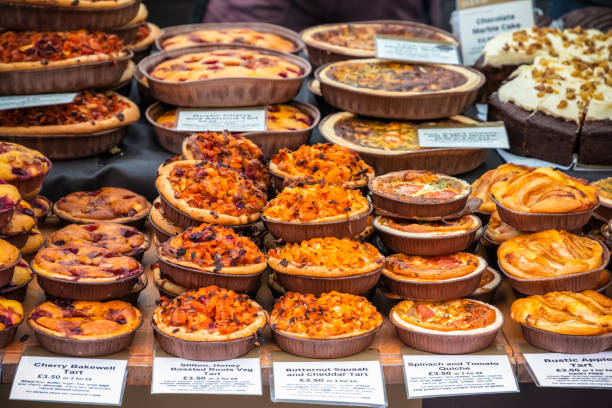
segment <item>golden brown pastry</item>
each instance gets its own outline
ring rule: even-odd
[[[472,192],[470,196],[478,198],[482,200],[479,210],[483,212],[491,212],[495,210],[495,205],[491,199],[490,195],[492,187],[496,182],[505,181],[532,168],[529,167],[510,163],[506,163],[499,166],[495,169],[490,170],[486,172],[472,184]]]

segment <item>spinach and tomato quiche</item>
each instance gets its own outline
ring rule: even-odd
[[[407,170],[409,171],[389,173],[373,179],[370,185],[370,189],[376,194],[389,198],[411,203],[418,203],[429,204],[442,203],[461,199],[469,194],[471,190],[470,185],[462,180],[452,177],[421,170]]]
[[[486,266],[486,262],[478,256],[464,252],[457,252],[459,253],[437,256],[418,256],[401,254],[401,253],[393,255],[387,258],[383,274],[393,279],[402,281],[425,282],[437,282],[464,277],[482,272]]]
[[[455,219],[435,221],[427,221],[391,218],[384,216],[380,216],[374,219],[374,224],[375,228],[401,236],[425,238],[428,237],[443,237],[463,234],[477,230],[482,226],[481,222],[479,218],[473,215],[466,215]]]

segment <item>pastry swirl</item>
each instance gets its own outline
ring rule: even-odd
[[[495,204],[491,199],[491,190],[494,184],[501,181],[505,181],[532,168],[521,165],[517,165],[510,163],[500,165],[495,169],[487,171],[472,184],[472,190],[471,197],[475,197],[482,200],[479,210],[483,212],[493,212],[495,209]]]

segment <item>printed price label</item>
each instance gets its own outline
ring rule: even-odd
[[[420,147],[469,148],[509,148],[509,143],[507,133],[503,122],[487,122],[483,123],[472,124],[440,125],[423,125],[417,128],[417,133]]]
[[[196,132],[213,131],[245,132],[250,131],[264,131],[267,129],[266,118],[266,107],[258,107],[256,108],[215,109],[210,109],[204,110],[200,109],[182,108],[178,109],[176,124],[176,130],[183,131],[192,131]]]
[[[460,64],[458,49],[455,44],[432,40],[386,36],[375,36],[376,58],[416,62],[439,63],[448,64]]]
[[[421,398],[457,395],[518,392],[518,386],[512,368],[506,355],[403,355],[405,381],[408,398]]]
[[[473,65],[480,55],[487,42],[498,34],[508,31],[512,31],[532,27],[534,23],[532,0],[458,0],[458,13],[459,35],[461,42],[462,60],[465,65]]]
[[[275,362],[273,364],[273,387],[271,387],[271,397],[273,402],[291,402],[375,406],[386,406],[386,400],[383,376],[379,361],[326,361],[304,362]]]
[[[22,356],[17,369],[10,395],[10,400],[22,400],[73,403],[113,405],[121,406],[126,374],[127,360],[94,359],[28,356]]]
[[[600,352],[602,353],[589,354],[529,353],[525,353],[524,356],[527,362],[530,373],[538,386],[545,387],[598,388],[612,388],[612,352]]]
[[[154,358],[151,394],[222,394],[245,395],[262,395],[261,371],[259,358],[245,358],[223,361],[208,362],[187,360],[173,357],[158,357]]]
[[[55,94],[24,95],[12,96],[6,96],[0,97],[0,110],[6,110],[10,109],[52,105],[61,104],[65,104],[73,102],[77,94],[78,93],[59,93]]]

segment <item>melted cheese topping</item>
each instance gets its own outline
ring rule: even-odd
[[[456,219],[436,221],[423,221],[400,219],[394,219],[382,216],[376,219],[376,225],[392,232],[399,232],[406,236],[414,236],[418,237],[429,236],[434,236],[438,237],[461,234],[471,231],[477,230],[481,225],[480,219],[473,215],[466,215]]]
[[[381,315],[371,303],[364,297],[334,291],[325,293],[317,297],[311,294],[301,294],[294,292],[289,292],[275,303],[274,308],[270,316],[270,322],[273,329],[295,337],[315,339],[328,339],[352,337],[364,334],[377,329],[382,325],[383,319]]]
[[[22,306],[20,303],[14,300],[11,300],[0,297],[0,331],[14,326],[19,324],[23,320],[24,314]]]
[[[171,82],[195,81],[205,79],[230,78],[264,78],[273,79],[294,78],[302,75],[302,68],[280,57],[261,53],[246,49],[222,49],[208,52],[186,54],[179,57],[167,60],[154,67],[150,74],[155,79]]]
[[[51,162],[43,155],[39,152],[14,143],[6,142],[0,142],[0,179],[4,180],[9,182],[13,180],[26,180],[47,173],[51,166]]]
[[[511,307],[511,316],[513,320],[525,325],[550,332],[571,335],[582,335],[589,336],[606,334],[612,332],[612,299],[590,289],[577,293],[565,291],[561,292],[551,292],[544,295],[535,295],[516,300]]]
[[[581,273],[593,270],[601,266],[603,249],[599,243],[591,238],[575,235],[564,231],[546,230],[537,233],[520,235],[502,243],[498,249],[498,257],[500,265],[505,271],[515,277],[522,279],[533,279],[553,277]]]
[[[113,187],[104,187],[98,190],[74,192],[58,200],[55,205],[55,210],[60,212],[60,215],[64,215],[79,220],[92,222],[101,221],[111,221],[120,222],[126,219],[136,218],[146,215],[150,209],[150,205],[144,197],[126,189]]]
[[[204,44],[249,44],[264,48],[272,49],[283,52],[294,52],[297,46],[292,42],[276,34],[258,31],[246,28],[232,28],[230,29],[206,30],[199,30],[188,33],[175,35],[164,40],[161,45],[162,50],[168,50]]]
[[[420,170],[406,170],[408,171],[390,173],[375,178],[371,184],[372,190],[376,193],[404,201],[423,203],[440,203],[450,201],[467,195],[469,191],[469,186],[461,180],[451,177]]]
[[[496,209],[491,215],[487,227],[485,234],[491,240],[497,243],[502,243],[521,234],[520,231],[505,223],[501,219]]]
[[[491,189],[494,184],[501,181],[506,181],[518,174],[520,174],[532,168],[526,166],[509,163],[506,163],[499,166],[495,169],[490,170],[486,172],[475,181],[472,183],[472,192],[470,197],[475,197],[481,199],[482,203],[479,208],[479,211],[492,213],[495,209],[495,204],[491,199]]]
[[[477,256],[469,253],[459,252],[458,253],[449,255],[423,257],[425,256],[413,256],[402,254],[396,254],[388,257],[383,274],[391,278],[399,280],[421,282],[435,282],[458,278],[466,276],[477,271],[480,272],[485,268],[486,262]]]
[[[52,233],[47,239],[47,246],[52,247],[77,248],[84,246],[93,246],[109,250],[111,253],[120,255],[133,256],[145,250],[149,246],[150,242],[146,236],[135,228],[120,224],[105,222],[103,223],[88,224],[84,225],[71,224]]]

